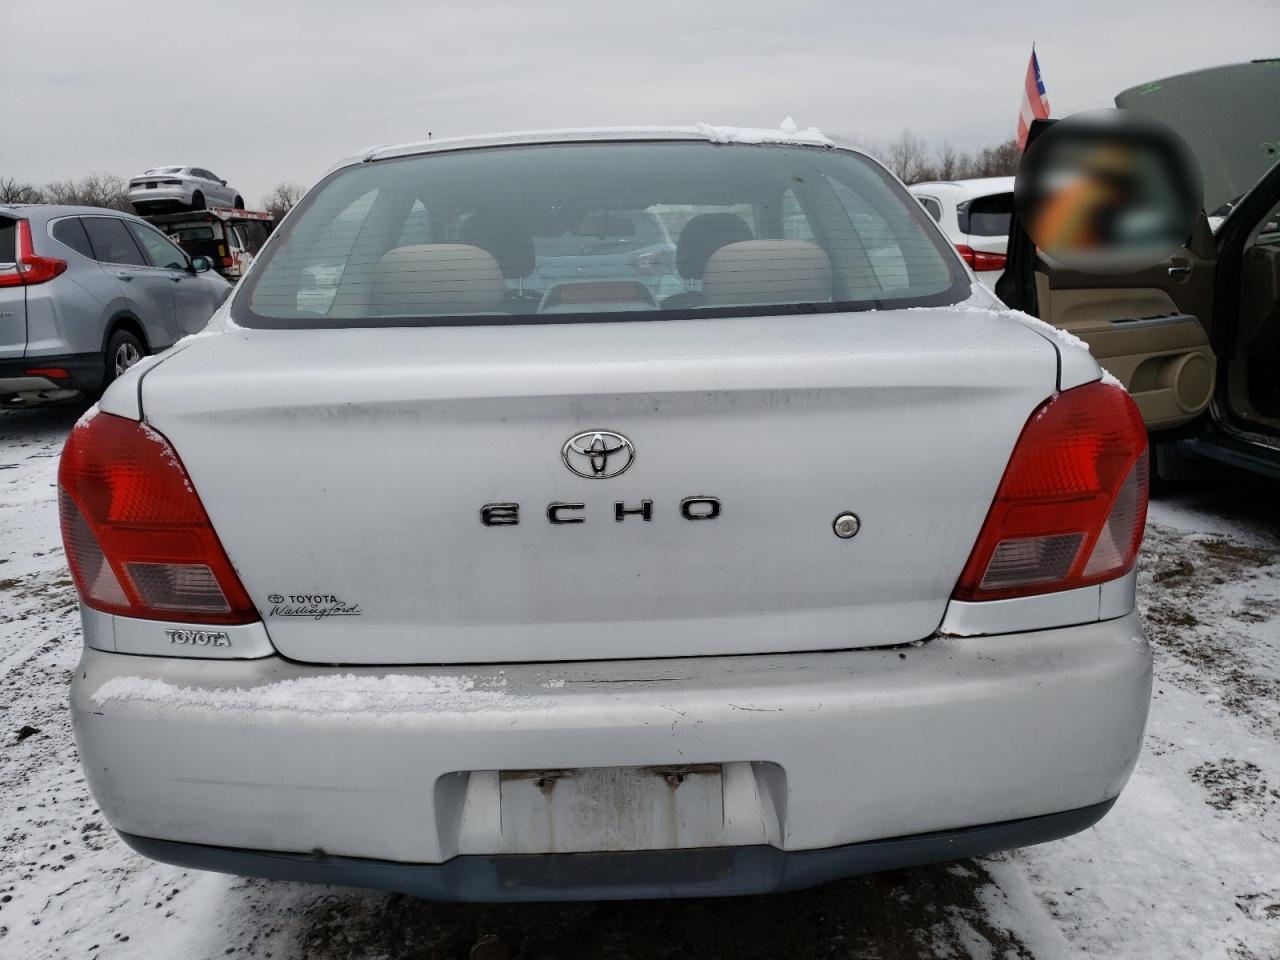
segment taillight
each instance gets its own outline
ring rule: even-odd
[[[970,601],[992,600],[1085,587],[1121,576],[1133,567],[1144,530],[1148,490],[1147,433],[1135,403],[1122,388],[1096,381],[1055,395],[1035,411],[1022,431],[981,532],[954,592],[955,599]]]
[[[662,272],[662,265],[663,253],[656,251],[652,251],[640,254],[636,257],[636,264],[637,272],[642,275],[656,275]]]
[[[20,219],[16,221],[16,240],[17,248],[16,273],[0,273],[0,287],[39,284],[51,280],[67,270],[67,263],[64,259],[35,255],[33,247],[30,220]]]
[[[966,244],[956,244],[956,248],[963,260],[976,271],[1004,270],[1006,263],[1006,255],[975,250]]]
[[[82,600],[89,606],[105,612],[132,617],[218,624],[254,622],[260,618],[226,555],[182,463],[167,439],[142,423],[101,412],[73,427],[62,454],[58,476],[61,525],[67,560]]]

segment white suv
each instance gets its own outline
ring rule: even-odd
[[[58,474],[64,545],[82,602],[85,645],[70,697],[84,771],[106,817],[132,847],[159,860],[243,874],[371,886],[451,899],[551,899],[733,894],[797,888],[853,873],[955,858],[1061,837],[1095,823],[1113,804],[1137,760],[1150,698],[1151,658],[1134,606],[1134,566],[1147,508],[1147,437],[1134,404],[1081,348],[1006,310],[971,277],[920,205],[875,161],[817,135],[701,128],[564,132],[426,143],[372,151],[334,168],[285,220],[207,331],[117,382],[69,437]],[[637,208],[653,210],[675,241],[684,291],[658,299],[636,258],[588,256],[543,293],[524,290],[540,238]],[[486,231],[463,232],[482,213]]]
[[[951,181],[930,181],[910,185],[909,190],[937,222],[978,277],[992,290],[1004,271],[1008,236],[1014,201],[1013,196],[1015,177],[996,177]]]

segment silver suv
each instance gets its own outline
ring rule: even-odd
[[[100,389],[147,353],[164,349],[183,336],[200,330],[231,290],[231,284],[211,270],[207,258],[191,258],[160,232],[136,217],[107,209],[50,205],[0,205],[0,400],[62,396],[68,391]]]

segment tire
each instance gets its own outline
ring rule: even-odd
[[[236,196],[233,203],[233,209],[244,210],[245,206],[243,198],[239,196]]]
[[[206,208],[205,199],[201,191],[198,190],[193,193],[191,201],[191,210],[202,210]]]
[[[129,368],[147,355],[147,348],[134,333],[126,329],[118,329],[110,337],[104,358],[105,367],[103,382],[104,389]]]

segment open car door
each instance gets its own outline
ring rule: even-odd
[[[1007,302],[1085,340],[1101,365],[1124,383],[1135,399],[1150,431],[1184,425],[1207,409],[1214,395],[1219,366],[1212,344],[1221,341],[1212,328],[1218,264],[1210,221],[1202,214],[1185,245],[1160,264],[1119,275],[1088,274],[1048,264],[1039,256],[1016,215],[1011,223],[1006,272],[996,291]],[[1280,101],[1280,61],[1259,61],[1207,69],[1141,85],[1116,96],[1117,106],[1148,114],[1178,131],[1196,156],[1204,174],[1205,208],[1221,217],[1275,161],[1276,144],[1262,143],[1257,131],[1271,129],[1276,103]],[[1029,135],[1029,143],[1054,121],[1035,121]]]
[[[1031,249],[1034,303],[1009,303],[1083,339],[1102,367],[1120,380],[1133,396],[1149,430],[1169,429],[1190,421],[1208,407],[1214,393],[1217,364],[1209,339],[1216,265],[1208,222],[1202,217],[1190,242],[1161,263],[1128,274],[1101,276],[1049,265]]]

